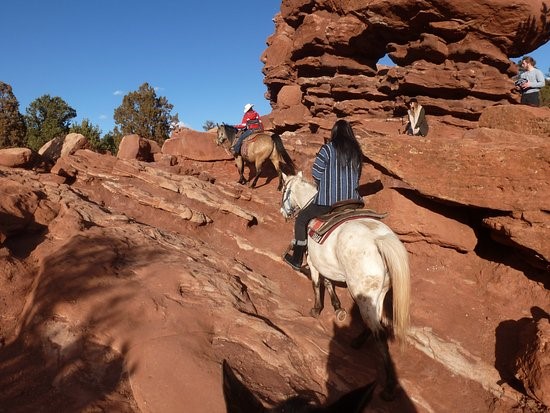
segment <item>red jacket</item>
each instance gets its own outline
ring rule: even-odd
[[[248,110],[244,115],[240,124],[234,126],[238,129],[244,129],[246,128],[251,130],[264,129],[259,115],[255,110]]]

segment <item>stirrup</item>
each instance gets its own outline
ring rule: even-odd
[[[283,258],[284,261],[297,271],[301,271],[302,267],[301,265],[298,266],[297,264],[293,262],[293,260],[294,256],[289,254],[290,253],[286,253]]]

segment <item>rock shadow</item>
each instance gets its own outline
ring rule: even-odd
[[[27,303],[17,323],[17,332],[10,337],[2,337],[0,344],[0,412],[20,412],[103,411],[132,412],[139,410],[132,396],[128,378],[140,366],[128,363],[127,356],[131,343],[123,342],[112,343],[96,339],[94,332],[111,330],[121,323],[133,322],[125,307],[133,292],[120,286],[134,274],[130,266],[158,258],[159,249],[134,245],[126,240],[110,238],[101,232],[95,233],[91,231],[85,235],[80,234],[71,238],[66,244],[43,258],[27,298]],[[73,309],[82,299],[91,304],[87,311],[69,319],[63,309]]]
[[[525,317],[518,320],[506,320],[501,322],[495,330],[495,366],[501,378],[499,384],[506,383],[522,394],[526,394],[526,390],[520,380],[515,376],[516,370],[515,362],[521,347],[520,339],[522,334],[530,325],[535,324],[540,320],[544,318],[550,320],[550,315],[544,310],[535,306],[531,308],[531,317]]]

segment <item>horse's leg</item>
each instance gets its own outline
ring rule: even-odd
[[[239,176],[239,178],[238,183],[243,185],[247,182],[244,176],[244,162],[243,157],[239,155],[235,158],[235,162],[238,170]]]
[[[334,285],[331,280],[323,277],[324,285],[327,290],[328,290],[332,305],[335,312],[336,318],[340,321],[344,321],[347,315],[346,311],[341,308],[341,303],[335,292]]]
[[[270,159],[277,172],[278,176],[278,181],[279,181],[277,189],[279,191],[281,191],[283,187],[283,181],[282,172],[279,159],[279,155],[277,151],[275,150],[274,150],[271,155]]]
[[[314,292],[315,302],[314,307],[310,311],[310,315],[316,318],[320,315],[324,305],[324,284],[321,283],[321,278],[325,278],[319,275],[319,273],[316,268],[309,264],[310,270],[312,283]]]
[[[254,188],[256,184],[261,173],[262,167],[265,160],[265,157],[264,159],[258,158],[257,157],[255,163],[256,173],[250,185],[250,188]]]
[[[375,337],[376,346],[382,358],[386,379],[384,388],[380,395],[385,401],[390,401],[394,399],[397,385],[397,375],[395,369],[395,367],[390,355],[388,346],[387,335],[385,331],[381,330]]]

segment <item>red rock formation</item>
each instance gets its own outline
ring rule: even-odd
[[[459,2],[436,0],[401,0],[389,2],[380,0],[335,1],[331,0],[284,0],[275,21],[276,31],[268,40],[268,46],[262,57],[268,98],[272,102],[274,127],[279,130],[296,130],[305,125],[313,130],[326,126],[322,119],[338,116],[355,117],[391,116],[403,110],[401,98],[415,95],[430,115],[449,115],[453,118],[475,122],[484,108],[500,103],[517,101],[511,78],[518,70],[508,57],[516,57],[533,50],[550,39],[550,7],[543,0],[515,2],[513,6],[499,0],[488,0],[481,2]],[[378,66],[377,62],[387,53],[397,67],[387,68]]]

